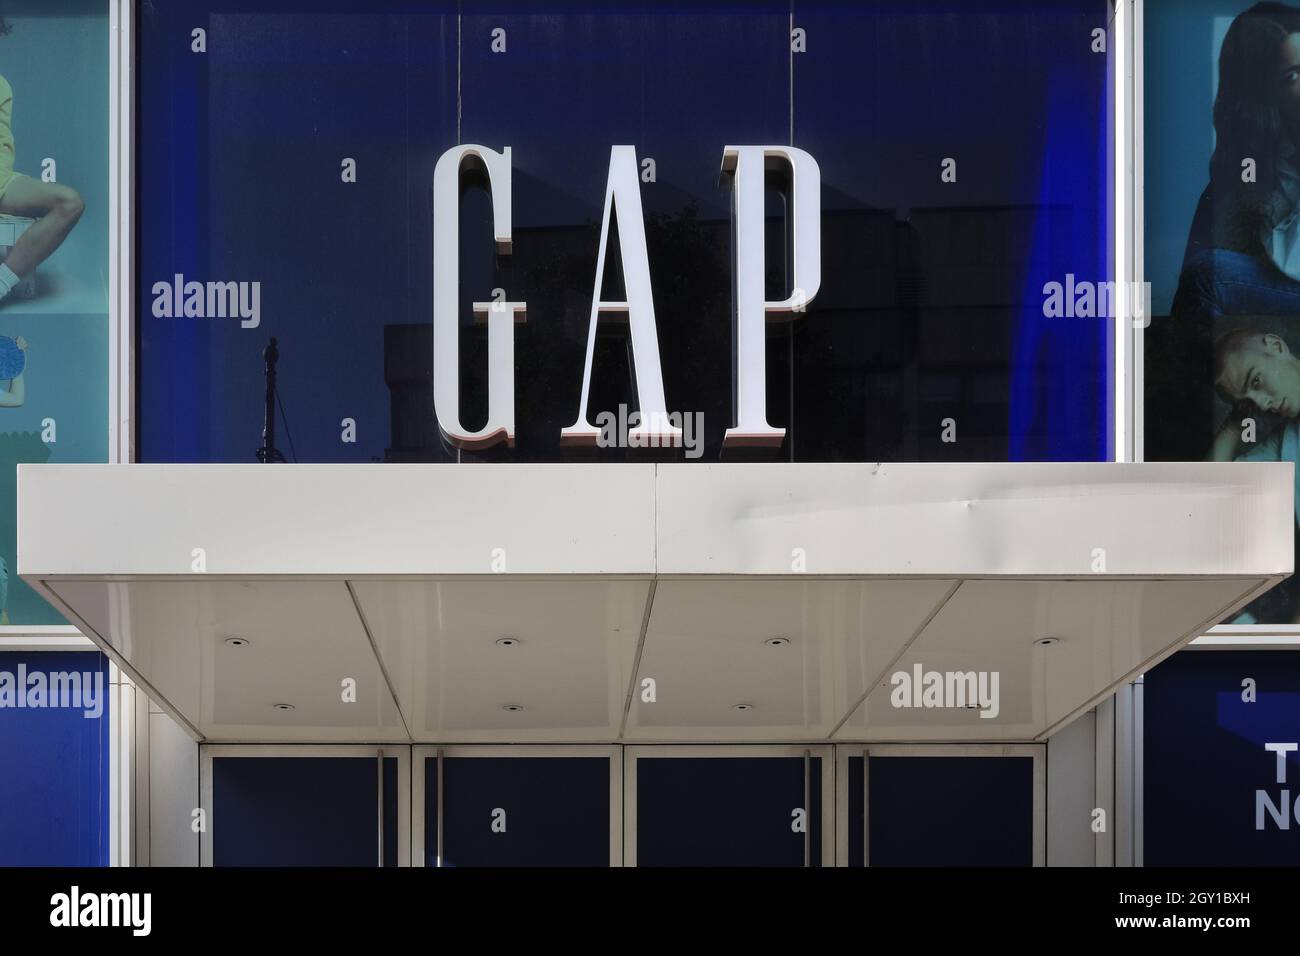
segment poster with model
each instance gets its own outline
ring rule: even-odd
[[[27,0],[0,5],[0,626],[62,624],[64,619],[15,576],[15,534],[16,465],[24,462],[105,462],[108,452],[109,33],[107,0]]]
[[[1145,333],[1144,447],[1146,460],[1300,461],[1300,5],[1202,0],[1156,0],[1147,4],[1145,23],[1145,275],[1151,285],[1152,321]],[[1300,624],[1300,587],[1294,578],[1256,601],[1229,624]]]

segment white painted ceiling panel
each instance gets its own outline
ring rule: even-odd
[[[291,741],[329,738],[345,741],[406,741],[407,733],[344,582],[278,581],[269,582],[184,580],[118,582],[60,581],[55,592],[104,640],[150,680],[159,697],[207,739],[259,741]],[[355,701],[344,700],[345,679],[356,681]],[[248,641],[241,647],[228,643],[229,639]],[[276,704],[293,706],[292,711],[276,710]]]
[[[658,584],[627,728],[628,739],[807,739],[827,736],[957,584],[947,580],[802,580],[670,580]],[[656,701],[644,702],[639,683],[649,678],[655,681]]]
[[[516,581],[504,578],[474,581],[356,581],[355,592],[403,706],[413,738],[420,742],[499,740],[605,741],[618,736],[650,584],[649,580],[586,580]]]
[[[1056,726],[1096,695],[1180,643],[1210,615],[1236,601],[1246,585],[1240,580],[1163,581],[1017,581],[967,580],[837,733],[837,739],[888,741],[935,740],[1031,740]],[[923,673],[998,672],[999,700],[996,716],[981,717],[981,707],[941,708],[897,706],[893,673],[915,675],[918,665]]]

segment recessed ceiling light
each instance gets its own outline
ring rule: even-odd
[[[250,642],[246,639],[241,637],[227,637],[224,642],[227,645],[233,647],[243,647],[248,646]]]
[[[522,643],[521,639],[513,636],[504,636],[497,639],[495,642],[498,646],[507,647],[512,647],[517,646]]]
[[[519,712],[524,710],[524,706],[517,704],[504,704],[501,709],[510,712]]]
[[[294,705],[287,703],[278,703],[273,705],[273,708],[278,711],[288,712],[296,710]]]
[[[791,644],[791,638],[783,636],[778,636],[767,639],[764,643],[768,646],[775,647],[785,646]]]
[[[1034,641],[1035,646],[1046,647],[1052,646],[1057,644],[1060,642],[1060,638],[1054,637],[1045,637]]]
[[[739,711],[748,711],[752,709],[754,705],[747,703],[738,703],[733,706],[733,709]]]

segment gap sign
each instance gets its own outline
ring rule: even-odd
[[[811,154],[792,146],[725,146],[721,173],[732,189],[736,242],[733,266],[735,294],[733,391],[735,419],[724,435],[724,446],[780,446],[786,430],[767,424],[765,384],[765,325],[804,312],[820,287],[820,169]],[[439,158],[434,174],[434,352],[435,408],[439,428],[446,440],[463,449],[481,449],[503,442],[514,445],[514,323],[526,321],[525,301],[473,302],[474,314],[488,326],[488,417],[483,428],[471,432],[461,424],[459,413],[458,327],[459,207],[462,172],[484,174],[492,202],[494,236],[499,255],[511,253],[511,148],[499,152],[468,143],[448,150]],[[594,283],[581,396],[575,422],[561,431],[562,445],[595,445],[602,432],[587,419],[597,324],[602,315],[620,317],[629,323],[639,421],[628,437],[642,447],[680,446],[683,430],[666,409],[635,150],[631,145],[612,146]],[[770,167],[787,173],[785,195],[792,222],[793,290],[787,299],[772,303],[765,299],[764,209],[766,172]],[[603,301],[600,296],[612,215],[617,207],[618,236],[626,301]]]

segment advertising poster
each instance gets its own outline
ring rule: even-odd
[[[1152,318],[1145,335],[1144,443],[1146,460],[1300,461],[1300,6],[1270,2],[1251,4],[1226,0],[1153,0],[1145,6],[1145,274],[1151,285]],[[1254,602],[1228,624],[1288,624],[1300,622],[1300,587],[1294,577]]]
[[[5,3],[0,10],[0,625],[64,624],[63,617],[17,578],[15,546],[16,466],[21,463],[106,461],[108,452],[109,44],[106,0],[30,0]]]

